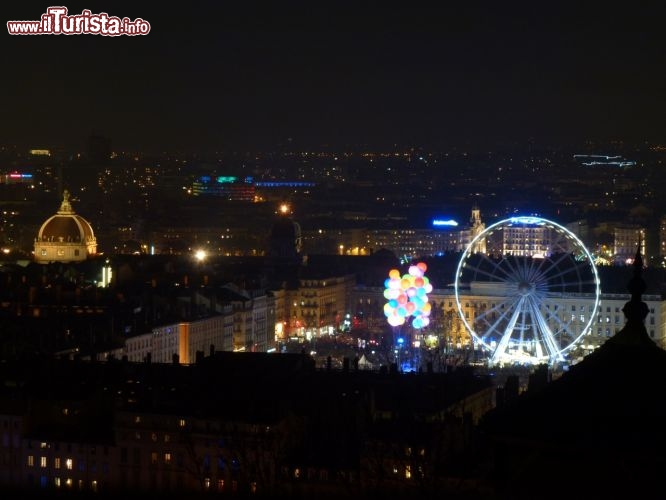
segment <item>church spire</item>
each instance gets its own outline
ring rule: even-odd
[[[631,295],[631,300],[624,305],[623,310],[628,322],[638,322],[642,323],[648,314],[648,307],[642,300],[642,295],[646,289],[646,284],[642,276],[643,270],[643,260],[640,253],[641,245],[640,235],[638,245],[633,264],[634,270],[633,276],[629,282],[627,287]]]
[[[609,345],[621,345],[625,346],[642,344],[656,347],[656,345],[648,335],[645,326],[644,321],[650,311],[646,303],[642,301],[642,295],[646,290],[647,286],[642,276],[643,272],[643,260],[640,253],[641,243],[639,238],[638,248],[634,259],[633,268],[633,275],[627,286],[631,296],[630,300],[625,304],[622,310],[626,318],[626,323],[620,331],[605,343]],[[604,350],[605,344],[600,350]]]

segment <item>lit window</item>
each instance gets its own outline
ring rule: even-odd
[[[406,479],[410,479],[411,477],[411,465],[406,465],[405,468],[405,477]]]
[[[185,427],[186,423],[186,420],[184,419],[180,419],[179,422],[179,427]]]
[[[66,459],[66,466],[67,470],[72,470],[73,468],[73,461],[71,458],[67,458],[69,459]]]
[[[27,465],[30,467],[34,466],[34,456],[32,455],[28,455],[27,460]]]
[[[171,453],[169,452],[165,452],[164,455],[164,463],[168,465],[169,464],[171,464],[172,458]]]
[[[40,456],[40,467],[44,468],[47,467],[47,458],[46,456],[42,456],[41,458]]]
[[[60,457],[56,457],[54,460],[54,468],[56,469],[60,469],[61,465],[61,461]]]
[[[61,485],[61,481],[60,477],[54,477],[54,483],[56,487],[60,487]]]

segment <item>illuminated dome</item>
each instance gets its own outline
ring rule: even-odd
[[[35,260],[42,263],[53,262],[64,262],[83,261],[89,256],[96,254],[97,250],[96,241],[92,227],[85,219],[74,212],[69,201],[69,193],[66,189],[63,194],[63,200],[61,206],[56,215],[52,216],[43,223],[36,238],[34,249]]]

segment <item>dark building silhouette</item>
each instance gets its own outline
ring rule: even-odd
[[[288,287],[293,288],[297,286],[298,273],[303,261],[301,241],[301,232],[300,225],[287,216],[280,216],[275,221],[270,231],[268,242],[268,249],[266,263],[266,273],[270,283],[274,286],[280,286],[283,282]]]
[[[213,351],[206,357],[202,351],[194,364],[152,363],[149,357],[142,364],[113,359],[103,363],[47,358],[0,364],[0,412],[0,489],[15,492],[89,492],[111,496],[130,492],[156,495],[177,494],[180,499],[200,493],[271,498],[375,498],[379,496],[409,498],[438,495],[447,488],[447,478],[460,476],[465,452],[469,449],[473,424],[490,407],[492,390],[487,377],[479,377],[467,369],[448,374],[422,374],[411,376],[373,372],[316,370],[312,358],[304,354],[229,353]]]
[[[661,424],[666,414],[666,353],[649,338],[643,323],[648,311],[640,296],[645,291],[641,256],[637,253],[633,276],[628,287],[632,296],[623,309],[628,322],[621,331],[558,379],[549,384],[535,383],[533,388],[510,403],[489,413],[482,423],[483,434],[488,437],[492,458],[491,477],[498,498],[626,498],[647,498],[659,494],[666,486],[663,469],[666,464],[666,432]]]
[[[86,151],[88,162],[93,165],[100,166],[105,165],[109,161],[111,154],[111,143],[109,139],[103,136],[94,133],[88,137],[86,145]]]

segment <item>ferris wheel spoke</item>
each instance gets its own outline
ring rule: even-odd
[[[553,334],[559,336],[570,335],[570,324],[563,323],[559,318],[555,317],[555,322],[558,326],[559,330]],[[552,333],[552,328],[551,331]]]
[[[518,267],[517,262],[512,264],[511,260],[516,258],[512,256],[507,256],[501,261],[508,267],[511,272],[510,276],[515,280],[522,280],[523,277]]]
[[[542,336],[540,329],[540,325],[537,316],[540,316],[539,306],[535,301],[533,296],[526,297],[525,306],[529,312],[531,321],[531,329],[533,333],[533,337],[535,344],[535,348],[537,351],[536,357],[541,358],[543,355],[540,340]]]
[[[475,254],[482,259],[480,263],[476,266],[476,271],[481,272],[485,275],[494,278],[498,280],[504,281],[513,279],[510,273],[503,268],[501,264],[504,261],[502,260],[498,262],[490,258],[484,254]],[[481,268],[484,263],[488,265],[493,269],[493,273],[491,273]],[[499,276],[494,273],[496,271],[501,271],[504,276]]]
[[[521,327],[520,338],[520,343],[522,347],[526,341],[525,335],[530,331],[534,331],[534,316],[535,312],[531,305],[533,297],[533,293],[532,295],[525,296],[525,300],[523,302],[523,308],[522,317],[523,323]],[[529,318],[529,324],[527,321]]]
[[[549,274],[545,275],[549,280],[555,280],[562,277],[573,274],[575,273],[580,279],[580,271],[579,266],[571,266],[573,267],[566,268],[562,270],[557,269],[559,271],[553,274]]]
[[[576,280],[578,281],[569,280],[565,282],[552,283],[548,283],[544,286],[548,289],[545,290],[546,293],[559,293],[554,291],[559,289],[564,291],[573,292],[581,291],[592,286],[598,286],[598,281],[594,280]],[[573,287],[578,290],[571,290],[570,287]]]
[[[544,259],[539,259],[540,261],[537,267],[535,272],[542,276],[546,275],[545,274],[544,268],[543,270],[544,265],[549,264],[552,260],[549,258],[542,258]]]
[[[543,274],[549,276],[552,269],[559,268],[562,263],[567,259],[571,260],[571,254],[567,253],[563,253],[561,254],[556,254],[557,258],[553,259],[552,257],[548,259],[548,267],[542,270]]]
[[[523,281],[528,281],[529,270],[528,257],[519,257],[516,262],[516,266],[518,269],[518,274],[519,278]]]
[[[553,334],[547,323],[544,319],[542,315],[537,313],[535,317],[540,329],[542,339],[551,359],[561,360],[561,350],[558,346]],[[534,308],[534,303],[530,305]]]
[[[484,319],[490,314],[499,312],[504,309],[509,309],[504,307],[513,303],[513,300],[504,300],[499,302],[492,307],[485,310],[481,313],[475,316],[475,319]]]
[[[545,319],[547,322],[553,319],[560,329],[553,335],[573,337],[571,333],[571,329],[572,325],[570,320],[568,323],[564,322],[560,319],[558,315],[553,314],[546,317]],[[549,330],[552,332],[552,329]]]
[[[543,274],[540,270],[540,268],[543,264],[544,259],[536,259],[532,258],[528,272],[527,281],[531,282],[535,282],[543,279]],[[542,261],[538,264],[537,266],[537,261]]]
[[[481,275],[490,278],[490,281],[494,283],[500,282],[501,283],[507,283],[515,281],[515,278],[507,275],[506,277],[499,276],[484,269],[478,269],[478,268],[474,270],[475,276],[476,279],[476,275]]]
[[[569,311],[567,311],[563,308],[561,309],[546,309],[546,319],[548,320],[553,319],[557,320],[561,324],[565,325],[566,323],[561,320],[558,315],[558,313],[565,315],[565,316],[569,314]],[[559,296],[555,298],[561,298]]]
[[[497,319],[487,330],[481,337],[481,339],[485,344],[487,338],[491,333],[495,333],[499,331],[499,326],[508,316],[511,310],[510,308],[506,308],[508,309],[502,313]]]
[[[519,345],[523,347],[525,340],[525,334],[528,328],[527,317],[526,311],[522,311],[522,313],[520,317],[521,319],[521,323],[519,333]]]
[[[505,353],[514,330],[519,315],[522,308],[522,303],[525,299],[521,297],[498,344],[493,354],[491,359],[493,363],[495,362]]]

